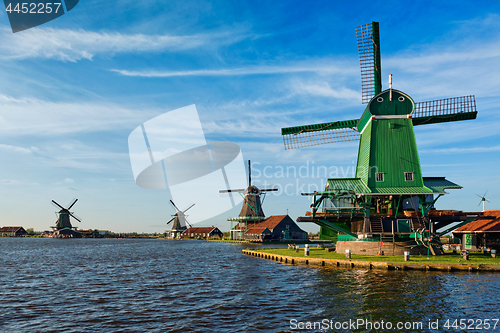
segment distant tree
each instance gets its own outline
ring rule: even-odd
[[[35,235],[35,232],[33,228],[28,228],[26,231],[28,235]]]

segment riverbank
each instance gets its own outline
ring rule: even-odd
[[[334,267],[374,269],[395,270],[419,270],[452,271],[465,271],[500,272],[500,258],[492,258],[482,254],[477,254],[471,253],[468,260],[464,260],[459,254],[447,254],[439,256],[411,256],[410,261],[404,261],[403,257],[399,256],[380,256],[352,255],[350,259],[346,259],[345,254],[340,254],[332,252],[328,252],[320,248],[310,248],[309,256],[304,255],[303,247],[298,253],[293,249],[266,249],[252,250],[246,249],[242,250],[243,254],[288,264],[297,264],[315,266],[327,266]]]
[[[215,242],[236,243],[258,244],[271,245],[281,244],[279,245],[288,244],[331,244],[332,242],[333,241],[317,240],[295,240],[273,241],[261,241],[239,240],[230,240],[210,239],[205,240],[208,242]]]

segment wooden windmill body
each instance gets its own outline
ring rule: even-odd
[[[78,228],[71,226],[70,216],[79,222],[81,222],[81,220],[73,214],[70,210],[75,204],[79,199],[75,199],[67,208],[65,208],[54,200],[52,200],[53,205],[60,209],[58,213],[57,212],[58,218],[56,222],[56,225],[51,227],[53,230],[53,236],[56,237],[82,238],[80,231],[75,230]]]
[[[172,219],[167,222],[167,225],[173,222],[172,229],[168,232],[169,236],[169,238],[174,239],[180,239],[181,237],[182,232],[183,232],[187,229],[187,225],[190,225],[187,219],[187,215],[185,213],[196,204],[193,204],[184,210],[183,211],[179,209],[178,208],[172,200],[170,200],[171,205],[178,211],[173,215]]]
[[[248,170],[249,174],[248,179],[248,187],[245,189],[238,189],[220,190],[219,193],[231,193],[231,192],[240,194],[243,198],[243,203],[242,208],[238,217],[228,218],[228,221],[232,222],[231,229],[231,239],[236,240],[242,240],[243,234],[255,224],[264,220],[266,218],[262,208],[261,196],[270,191],[278,191],[274,188],[268,189],[261,189],[251,184],[251,164],[249,159],[248,164]]]

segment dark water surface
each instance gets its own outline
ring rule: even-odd
[[[500,290],[500,274],[418,272],[321,268],[287,265],[242,255],[241,250],[246,247],[238,244],[146,239],[70,239],[0,238],[0,331],[5,332],[286,332],[294,331],[383,332],[500,332],[500,323],[493,330],[494,318],[499,318]],[[455,328],[450,327],[455,319],[475,320],[473,325],[461,330],[458,321]],[[346,326],[349,320],[371,322],[372,328],[362,323],[358,327]],[[407,325],[418,325],[406,330],[394,327],[399,322]],[[316,330],[297,330],[307,325],[317,323]],[[392,330],[377,325],[383,321],[393,324]],[[429,329],[429,320],[434,323],[438,320],[438,330]],[[484,322],[478,320],[490,319],[491,328],[485,330]],[[449,319],[450,329],[443,327]]]

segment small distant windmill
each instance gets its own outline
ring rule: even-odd
[[[477,194],[476,195],[481,198],[480,202],[479,202],[478,206],[481,205],[481,201],[483,205],[483,213],[485,210],[485,203],[486,201],[489,202],[490,198],[486,199],[485,197],[488,191],[486,191],[483,196],[481,196]]]
[[[61,235],[65,234],[68,235],[72,235],[72,237],[81,237],[80,233],[76,231],[76,227],[71,226],[70,217],[72,217],[79,222],[81,222],[81,219],[75,216],[70,210],[79,199],[75,199],[66,209],[54,200],[51,202],[57,207],[61,209],[58,213],[58,219],[56,222],[56,226],[52,227],[57,234]]]
[[[240,194],[244,200],[242,208],[238,217],[228,219],[229,221],[238,222],[237,228],[240,230],[248,229],[248,222],[256,223],[265,219],[265,215],[262,209],[261,195],[265,195],[266,192],[275,191],[279,189],[273,188],[260,189],[252,184],[251,179],[251,161],[248,159],[248,185],[247,189],[236,189],[220,190],[219,193],[226,193],[235,192]]]
[[[189,225],[189,227],[192,227],[190,223],[188,222],[186,212],[195,205],[194,203],[183,211],[180,210],[171,199],[170,202],[174,208],[177,212],[173,215],[173,217],[169,222],[168,220],[167,225],[173,222],[172,228],[170,231],[170,237],[175,239],[176,238],[180,238],[180,234],[185,230],[187,229],[186,225]]]

